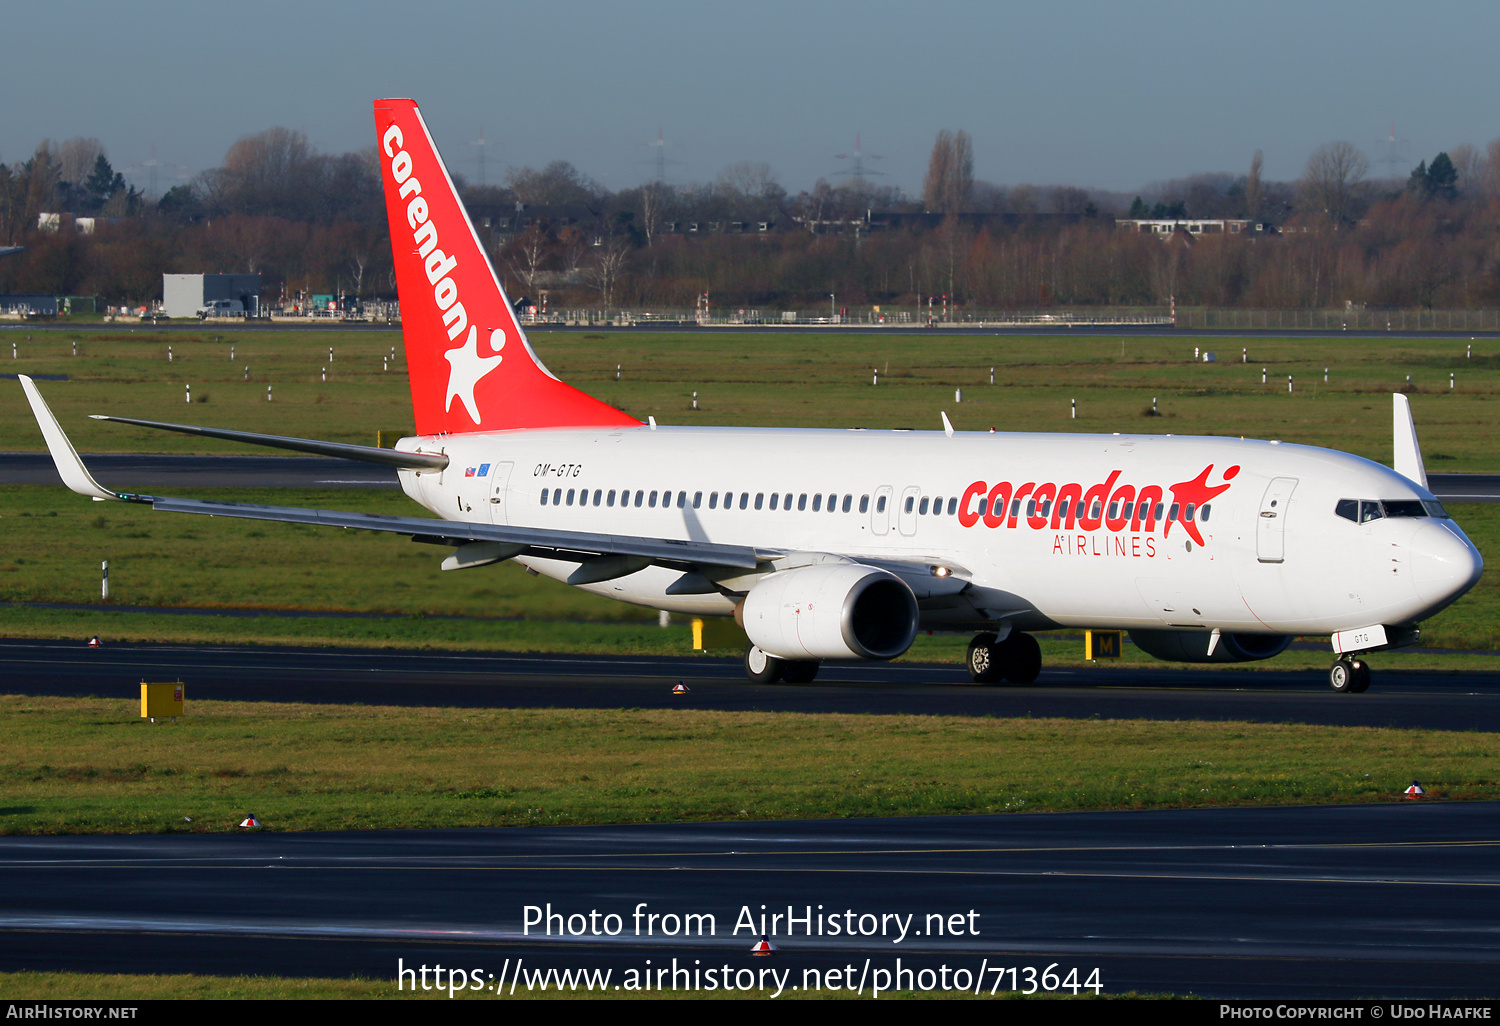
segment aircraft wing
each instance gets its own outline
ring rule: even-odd
[[[921,600],[962,592],[970,583],[967,569],[919,557],[899,558],[793,551],[699,541],[619,535],[461,521],[156,496],[115,491],[96,482],[29,376],[18,375],[61,477],[70,490],[98,501],[123,501],[151,505],[155,510],[403,534],[417,541],[456,546],[456,551],[443,562],[446,569],[474,567],[522,555],[582,562],[569,583],[587,583],[624,575],[653,564],[688,571],[707,571],[728,591],[749,590],[756,573],[826,561],[856,562],[888,570],[906,580]],[[416,454],[395,454],[383,449],[351,456],[334,450],[365,448],[238,432],[108,418],[132,423],[351,458],[389,455],[433,459]]]
[[[458,545],[485,542],[515,549],[506,556],[525,554],[573,560],[601,556],[628,556],[671,567],[707,566],[752,569],[783,554],[750,547],[681,540],[659,539],[468,522],[419,517],[405,517],[308,508],[272,506],[163,497],[138,496],[135,500],[149,503],[157,510],[387,532],[407,535],[424,542]]]
[[[444,520],[436,518],[391,516],[316,509],[173,498],[118,492],[99,484],[88,470],[30,377],[18,376],[63,481],[71,490],[99,501],[112,500],[149,504],[156,510],[388,532],[407,535],[421,541],[460,546],[483,543],[486,547],[450,557],[452,567],[476,566],[523,554],[582,561],[598,557],[620,557],[677,568],[720,568],[751,570],[784,554],[780,551],[696,541],[648,538]],[[615,566],[600,572],[623,569]]]

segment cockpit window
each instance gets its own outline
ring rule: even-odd
[[[1361,500],[1361,508],[1360,523],[1366,523],[1383,518],[1384,514],[1381,508],[1381,504],[1377,501],[1365,500]]]
[[[1382,502],[1387,516],[1395,518],[1400,517],[1425,517],[1429,515],[1422,502],[1418,500],[1407,500],[1397,501],[1387,500]]]
[[[1430,516],[1447,519],[1450,517],[1441,503],[1436,500],[1423,500],[1423,504]]]
[[[1340,499],[1336,504],[1336,515],[1355,523],[1359,523],[1359,501],[1352,499]]]

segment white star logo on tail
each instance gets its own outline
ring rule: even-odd
[[[498,351],[504,348],[505,338],[503,330],[497,329],[490,334],[490,347],[497,352],[492,356],[479,356],[477,345],[477,326],[470,326],[465,344],[447,351],[445,355],[450,364],[450,373],[445,400],[445,409],[450,410],[454,397],[461,399],[468,414],[476,425],[481,425],[481,418],[474,399],[474,389],[481,380],[502,363],[503,358]]]

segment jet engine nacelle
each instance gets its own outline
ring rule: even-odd
[[[1137,646],[1151,655],[1164,660],[1203,663],[1228,663],[1260,660],[1275,656],[1286,650],[1292,640],[1290,636],[1241,633],[1223,633],[1212,654],[1207,653],[1211,633],[1203,631],[1139,630],[1131,629],[1128,635]]]
[[[752,588],[742,605],[743,626],[750,640],[765,653],[784,659],[851,659],[888,660],[905,653],[916,637],[919,610],[911,589],[898,577],[886,571],[858,564],[827,564],[771,573]]]

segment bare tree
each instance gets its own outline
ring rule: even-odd
[[[1259,222],[1264,201],[1264,189],[1262,181],[1263,153],[1258,148],[1253,155],[1248,176],[1246,180],[1245,195],[1246,216],[1253,221]]]
[[[1462,195],[1472,197],[1483,192],[1487,169],[1487,158],[1476,146],[1465,143],[1455,147],[1449,153],[1451,161],[1458,173],[1457,188]]]
[[[605,238],[603,245],[596,247],[593,259],[586,273],[590,282],[600,295],[606,310],[612,307],[615,290],[624,271],[629,254],[630,248],[626,240],[614,237]]]
[[[967,209],[973,184],[973,162],[972,143],[966,131],[959,130],[956,134],[944,129],[939,132],[933,148],[924,185],[923,198],[924,208],[930,212],[956,213]]]
[[[770,164],[764,162],[742,161],[728,166],[720,174],[715,186],[735,199],[755,202],[780,195],[783,191],[776,179]]]
[[[104,153],[104,148],[99,139],[91,137],[75,137],[60,144],[56,153],[59,164],[59,175],[61,181],[77,186],[84,182],[94,168],[97,158]]]
[[[658,233],[662,216],[663,198],[662,194],[663,186],[657,182],[651,182],[641,189],[641,209],[642,221],[641,225],[647,247],[651,247],[654,237]]]
[[[534,296],[537,286],[537,277],[546,256],[546,238],[537,226],[533,226],[513,242],[511,255],[507,258],[507,262],[513,271],[521,281],[526,291]]]
[[[1007,196],[1007,204],[1011,212],[1022,215],[1028,215],[1037,213],[1039,209],[1039,193],[1035,186],[1023,183],[1012,187]]]
[[[507,172],[506,183],[520,201],[528,205],[553,205],[571,203],[592,204],[607,191],[602,185],[582,173],[568,161],[557,160],[550,163],[539,172],[529,167],[514,168]]]
[[[1485,172],[1483,185],[1486,193],[1491,197],[1500,197],[1500,139],[1495,139],[1488,144],[1486,152]]]
[[[1369,168],[1368,159],[1357,147],[1345,140],[1319,147],[1309,159],[1299,186],[1299,204],[1306,213],[1321,212],[1332,224],[1338,224],[1352,217],[1361,193],[1361,187]]]
[[[1061,214],[1083,214],[1091,201],[1089,195],[1085,190],[1076,187],[1064,186],[1054,188],[1051,194],[1050,203],[1054,212]]]

